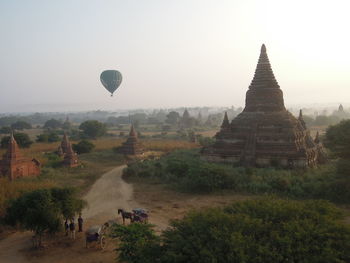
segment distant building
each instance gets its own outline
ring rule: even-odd
[[[325,161],[325,156],[318,138],[318,143],[315,143],[306,127],[301,110],[297,120],[285,107],[284,104],[283,93],[274,76],[266,51],[265,45],[262,45],[260,55],[254,77],[246,94],[246,104],[244,110],[235,118],[230,123],[226,113],[220,131],[215,135],[216,141],[213,145],[202,149],[202,157],[210,161],[219,162],[233,163],[245,166],[265,167],[270,166],[276,166],[289,168],[314,166]]]
[[[8,148],[6,152],[3,156],[3,160],[0,160],[0,170],[2,175],[7,177],[11,180],[18,178],[30,176],[36,176],[40,175],[41,167],[40,163],[36,158],[30,159],[22,156],[17,143],[12,133],[9,142]]]
[[[338,112],[343,112],[344,110],[343,106],[341,103],[338,108]]]
[[[139,155],[143,154],[143,148],[141,143],[139,142],[138,137],[133,125],[131,125],[130,132],[126,142],[124,142],[122,146],[118,148],[118,153],[126,155]]]
[[[75,167],[79,165],[78,158],[77,154],[73,151],[72,146],[70,142],[66,133],[65,132],[60,145],[57,151],[59,156],[63,157],[63,165],[69,167]]]

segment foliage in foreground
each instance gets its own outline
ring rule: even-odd
[[[116,224],[114,224],[111,233],[111,238],[117,238],[121,241],[119,246],[116,250],[118,254],[119,259],[124,262],[141,262],[145,263],[150,262],[154,262],[154,259],[159,257],[160,253],[159,245],[160,239],[155,233],[152,229],[153,225],[147,224],[141,224],[135,223],[127,226]]]
[[[20,226],[24,229],[34,231],[39,237],[39,246],[41,241],[41,237],[45,232],[54,233],[59,231],[61,227],[63,218],[71,218],[81,211],[85,205],[84,201],[76,197],[74,189],[70,188],[52,188],[50,189],[39,189],[25,194],[14,200],[7,209],[5,220],[6,223],[12,226]]]
[[[203,193],[207,193],[219,190],[232,190],[240,192],[247,192],[255,194],[267,193],[272,194],[278,194],[294,198],[304,198],[325,199],[336,202],[345,203],[350,203],[350,193],[347,188],[350,184],[350,178],[347,173],[339,172],[339,166],[329,165],[316,169],[293,171],[269,168],[263,169],[255,169],[239,167],[233,167],[228,165],[212,163],[201,160],[197,151],[193,150],[189,151],[179,151],[171,153],[156,160],[151,160],[131,163],[124,171],[125,178],[142,178],[151,181],[159,181],[170,185],[181,191]]]
[[[350,227],[341,222],[342,214],[336,207],[325,201],[292,201],[267,198],[268,199],[252,200],[235,203],[223,209],[215,208],[191,212],[181,220],[176,220],[171,223],[171,227],[162,233],[159,240],[148,225],[137,224],[126,226],[119,226],[114,229],[113,236],[119,238],[121,243],[119,247],[119,259],[125,262],[135,263],[144,262],[219,262],[293,262],[344,263],[350,261]]]

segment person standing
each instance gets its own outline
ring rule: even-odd
[[[78,232],[82,232],[83,230],[83,220],[81,216],[81,214],[79,214],[78,223],[78,229],[79,227]]]
[[[65,235],[68,236],[69,228],[68,219],[66,219],[64,224],[65,230]]]
[[[72,218],[69,225],[70,233],[70,238],[74,240],[75,238],[75,227],[74,218]]]

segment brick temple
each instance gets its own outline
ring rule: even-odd
[[[276,166],[288,168],[294,168],[311,167],[327,161],[318,137],[314,140],[307,129],[301,111],[298,119],[293,116],[284,106],[283,93],[273,73],[267,54],[265,45],[262,45],[260,55],[253,79],[246,94],[246,101],[244,110],[235,118],[230,123],[226,113],[220,130],[215,136],[216,141],[213,145],[202,149],[202,155],[205,160],[216,162],[223,162],[246,166],[261,167]]]
[[[118,153],[120,153],[126,155],[139,155],[143,154],[143,148],[141,144],[138,139],[137,134],[135,130],[133,125],[131,125],[131,126],[128,138],[123,144],[122,146],[118,148]]]
[[[63,162],[62,162],[64,166],[73,167],[75,167],[79,165],[78,158],[77,154],[73,151],[72,146],[70,142],[66,133],[65,132],[60,145],[58,148],[58,153],[62,158],[63,156]]]
[[[9,142],[7,151],[3,156],[2,160],[0,160],[0,170],[2,175],[7,177],[11,180],[18,178],[30,176],[36,176],[40,175],[41,168],[41,164],[38,160],[34,158],[32,159],[24,157],[21,153],[18,145],[12,133]]]

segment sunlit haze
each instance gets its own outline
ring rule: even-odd
[[[350,104],[350,36],[348,30],[350,23],[350,2],[337,0],[330,1],[298,0],[289,1],[203,0],[178,0],[174,1],[156,0],[109,0],[94,0],[26,1],[13,0],[0,2],[0,90],[0,112],[23,111],[63,111],[95,109],[167,108],[182,106],[243,106],[247,89],[253,77],[260,50],[261,43],[265,43],[274,73],[283,91],[286,105],[326,103]],[[106,69],[118,69],[123,75],[123,82],[112,98],[103,87],[99,78],[101,72]]]

